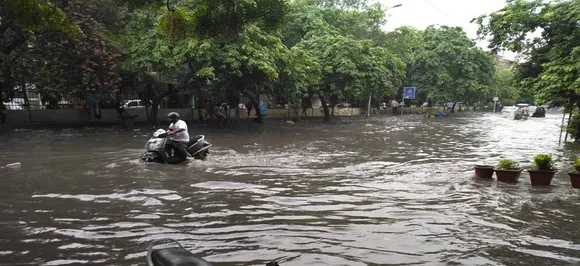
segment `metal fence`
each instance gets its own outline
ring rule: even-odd
[[[55,109],[83,109],[95,104],[104,109],[111,108],[116,108],[119,103],[121,107],[130,108],[136,108],[145,107],[142,100],[137,92],[132,90],[124,90],[117,93],[113,93],[101,95],[88,96],[83,99],[76,97],[57,97],[53,95],[41,94],[32,86],[28,87],[24,90],[18,87],[10,91],[2,93],[3,109],[8,110],[32,110]]]

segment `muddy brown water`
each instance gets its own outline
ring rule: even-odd
[[[133,131],[97,128],[44,130],[13,130],[0,136],[0,165],[22,162],[20,169],[0,168],[0,265],[145,265],[144,255],[149,241],[169,237],[177,239],[193,252],[218,265],[264,265],[267,261],[277,259],[283,265],[568,265],[580,263],[580,191],[571,188],[566,173],[580,148],[574,144],[558,145],[560,114],[523,121],[514,121],[491,114],[469,114],[451,118],[427,120],[419,116],[389,117],[339,121],[332,124],[321,124],[315,121],[294,124],[272,121],[258,128],[252,125],[220,129],[191,126],[191,132],[205,134],[214,147],[208,160],[177,166],[140,163],[138,159],[151,131],[144,129]],[[550,188],[531,188],[527,173],[523,173],[517,185],[474,179],[472,168],[475,164],[494,164],[501,158],[515,158],[525,167],[530,167],[533,154],[552,152],[560,169]]]

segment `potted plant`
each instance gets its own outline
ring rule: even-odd
[[[580,157],[578,160],[577,158],[573,166],[574,170],[574,172],[572,172],[568,173],[570,177],[571,183],[573,188],[580,188]]]
[[[532,186],[546,186],[550,185],[553,178],[556,172],[553,166],[554,162],[550,154],[538,154],[534,157],[534,161],[535,169],[533,170],[528,170]]]
[[[475,175],[479,178],[491,179],[493,176],[494,171],[494,167],[489,165],[477,165],[474,167],[475,171]]]
[[[514,161],[510,159],[502,159],[498,164],[497,168],[494,170],[496,174],[498,182],[499,181],[516,183],[517,182],[522,170],[518,165],[517,162]]]

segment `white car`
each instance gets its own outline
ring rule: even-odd
[[[145,106],[142,101],[143,100],[126,100],[123,105],[122,108],[127,109],[132,109],[145,108]]]
[[[6,107],[6,110],[24,110],[23,105],[25,104],[25,100],[22,98],[13,98],[12,100],[8,102],[4,102],[4,106]]]

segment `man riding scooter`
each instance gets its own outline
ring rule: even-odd
[[[190,139],[186,122],[182,120],[177,112],[172,112],[167,115],[168,119],[171,123],[169,127],[169,134],[168,132],[169,139],[166,143],[165,149],[166,153],[163,157],[167,156],[167,158],[164,158],[166,162],[171,164],[178,163],[191,156],[187,151],[187,145]],[[173,157],[171,155],[173,150]]]

